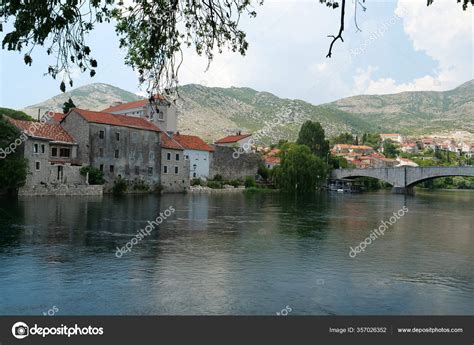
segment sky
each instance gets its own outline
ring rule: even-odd
[[[474,11],[471,7],[465,12],[455,0],[435,0],[432,6],[426,8],[426,0],[367,0],[365,4],[367,11],[357,11],[358,24],[362,31],[357,31],[354,22],[354,0],[348,0],[344,41],[335,42],[332,58],[325,58],[331,39],[326,36],[337,33],[339,26],[339,11],[330,9],[315,0],[265,0],[263,6],[256,5],[257,17],[243,19],[241,24],[248,37],[249,47],[245,56],[226,51],[222,55],[217,54],[206,72],[207,60],[191,50],[184,50],[184,61],[179,74],[179,84],[198,83],[206,86],[227,87],[248,87],[261,91],[268,91],[282,98],[301,99],[314,104],[321,104],[357,94],[383,94],[418,90],[448,90],[474,78]],[[53,58],[47,55],[42,47],[36,47],[32,54],[33,62],[31,67],[24,64],[23,53],[0,50],[0,106],[19,109],[45,100],[59,93],[59,82],[44,74]],[[99,66],[93,79],[87,74],[74,73],[74,87],[96,82],[107,83],[142,95],[136,73],[123,63],[124,52],[119,49],[118,40],[111,24],[100,24],[87,39]]]

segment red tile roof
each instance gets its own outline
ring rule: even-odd
[[[33,121],[26,121],[18,120],[6,117],[11,123],[27,135],[33,137],[46,139],[52,141],[68,143],[74,143],[74,140],[64,128],[57,124],[51,124]]]
[[[167,133],[163,132],[162,131],[161,140],[161,146],[164,148],[169,149],[180,150],[184,150],[184,149],[177,141],[170,137]]]
[[[112,106],[102,110],[102,112],[110,112],[108,113],[115,112],[119,112],[124,110],[136,108],[140,108],[144,107],[149,103],[149,99],[142,99],[144,100],[140,100],[121,104],[115,105],[117,106]],[[158,95],[155,95],[155,100],[165,100],[162,96]]]
[[[232,143],[237,142],[241,140],[250,136],[252,135],[250,134],[246,134],[244,135],[231,135],[220,139],[215,142],[217,144]]]
[[[48,112],[48,117],[49,117],[54,120],[54,121],[59,123],[65,116],[65,114],[57,112],[50,112],[52,111]]]
[[[215,149],[202,140],[200,137],[191,135],[190,135],[177,134],[173,136],[173,139],[177,141],[184,149],[195,150],[206,151],[211,152],[215,151]]]
[[[280,157],[272,156],[268,157],[266,157],[265,160],[266,163],[269,164],[275,165],[276,164],[280,164],[281,160]]]
[[[151,131],[158,132],[162,131],[154,124],[142,118],[135,117],[123,115],[110,114],[110,113],[92,111],[75,108],[70,111],[70,112],[74,111],[81,115],[86,121],[94,123],[134,128]]]

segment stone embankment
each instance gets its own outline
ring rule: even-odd
[[[224,185],[222,189],[214,189],[209,187],[203,186],[192,186],[187,190],[191,193],[226,193],[243,192],[246,188],[242,186],[235,188],[233,186],[229,185]]]

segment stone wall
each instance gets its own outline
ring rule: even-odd
[[[215,151],[213,154],[213,158],[211,166],[211,171],[210,178],[214,178],[215,175],[220,174],[225,180],[238,179],[243,179],[247,176],[255,176],[258,170],[258,164],[263,160],[260,154],[252,152],[248,153],[242,153],[236,158],[234,158],[233,153],[235,152],[234,148],[214,145]]]
[[[189,175],[189,160],[185,160],[184,154],[183,150],[178,150],[162,148],[161,151],[161,184],[163,188],[163,192],[184,192],[188,189],[190,184]],[[178,169],[178,173],[174,173],[176,168]],[[176,155],[180,157],[177,159]]]
[[[46,185],[26,186],[19,189],[18,194],[20,196],[48,196],[52,195],[57,196],[95,196],[103,194],[103,186],[99,185],[68,185],[63,184],[59,185]]]

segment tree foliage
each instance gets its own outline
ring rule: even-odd
[[[69,98],[68,101],[64,102],[63,107],[63,113],[66,114],[68,113],[70,109],[75,108],[76,108],[76,106],[71,98]]]
[[[101,185],[105,183],[103,172],[96,168],[91,166],[85,166],[80,169],[80,174],[85,177],[88,173],[88,181],[90,185]]]
[[[288,148],[282,152],[282,160],[280,165],[275,167],[272,171],[273,179],[277,187],[285,191],[294,191],[300,193],[314,192],[316,189],[326,178],[328,170],[326,165],[321,158],[315,156],[306,145],[293,144],[289,144]]]
[[[16,152],[11,154],[0,160],[0,190],[4,191],[13,192],[25,184],[27,175],[27,161],[21,154],[21,150],[18,149]],[[4,149],[20,137],[21,133],[18,129],[7,121],[4,117],[0,115],[0,148]]]
[[[399,152],[396,145],[390,140],[385,140],[383,143],[383,151],[384,155],[388,158],[396,158],[399,153]]]
[[[336,144],[344,144],[357,145],[357,137],[355,137],[350,133],[349,133],[345,132],[347,133],[342,133],[330,139],[330,145],[332,146]]]
[[[317,156],[326,159],[329,152],[329,141],[325,139],[325,132],[319,122],[307,121],[302,125],[298,137],[297,144],[304,145],[310,148],[311,152]]]
[[[380,147],[381,143],[381,139],[380,134],[376,133],[364,133],[362,137],[362,144],[372,147],[374,150],[378,150]]]
[[[0,108],[0,116],[3,115],[5,115],[11,118],[19,120],[29,121],[33,121],[33,118],[21,111],[16,110],[8,108]]]
[[[33,64],[32,51],[36,45],[46,46],[48,55],[54,56],[54,63],[48,66],[47,73],[54,78],[60,75],[65,75],[59,87],[64,93],[67,82],[72,88],[71,70],[74,66],[94,77],[98,64],[87,41],[87,35],[100,23],[115,23],[120,46],[126,50],[125,62],[139,72],[140,83],[146,83],[147,89],[150,93],[168,91],[178,83],[178,70],[181,63],[183,47],[193,47],[199,55],[204,55],[211,61],[215,51],[220,53],[225,47],[244,55],[248,47],[245,33],[239,29],[240,19],[243,13],[255,18],[254,4],[261,4],[262,0],[160,0],[150,1],[136,0],[129,2],[108,0],[30,1],[13,0],[0,2],[0,20],[7,22],[13,19],[13,29],[4,36],[2,43],[2,49],[24,52],[24,60],[27,65]]]

